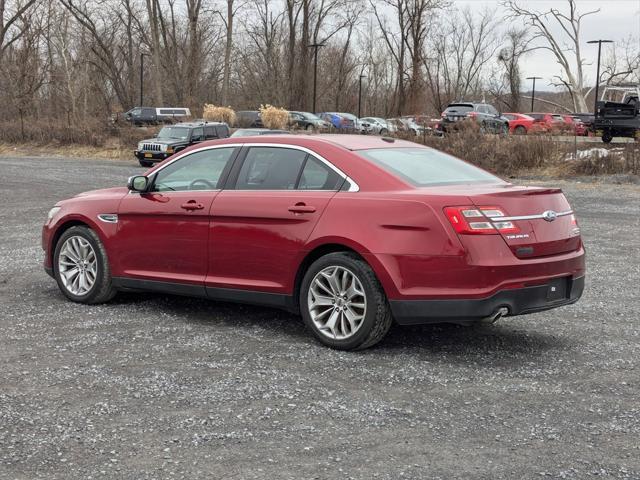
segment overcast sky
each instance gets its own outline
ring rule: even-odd
[[[590,83],[595,79],[596,73],[597,45],[587,45],[586,40],[599,39],[621,40],[631,35],[640,43],[640,0],[577,0],[577,5],[580,12],[586,12],[600,8],[600,12],[584,18],[582,28],[582,53],[584,58],[594,63],[585,67],[585,73],[586,81]],[[523,77],[532,76],[539,76],[545,79],[536,84],[536,88],[552,89],[547,85],[552,77],[561,73],[560,68],[551,52],[544,50],[538,50],[529,54],[522,63]],[[480,10],[487,7],[496,10],[498,15],[504,14],[504,10],[499,4],[499,0],[454,0],[455,5],[463,8],[467,6],[474,10]],[[521,5],[533,9],[544,11],[552,7],[568,12],[566,0],[521,0]],[[605,46],[603,44],[603,56]]]

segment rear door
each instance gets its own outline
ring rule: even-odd
[[[229,180],[233,185],[219,194],[212,205],[209,271],[206,281],[208,287],[228,288],[290,294],[299,256],[306,242],[328,203],[344,182],[344,178],[325,162],[304,150],[281,146],[252,146],[245,149],[242,161],[237,162]]]

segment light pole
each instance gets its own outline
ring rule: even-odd
[[[601,50],[602,43],[614,43],[610,40],[605,40],[599,39],[601,40],[594,40],[586,42],[589,44],[598,44],[597,72],[595,90],[594,113],[596,116],[598,98],[599,90],[600,74],[600,70]]]
[[[325,44],[318,43],[314,43],[309,45],[309,47],[314,48],[314,70],[313,93],[313,109],[312,113],[316,114],[316,103],[317,81],[317,67],[318,53],[318,49],[325,46]]]
[[[149,56],[149,54],[143,53],[141,51],[140,56],[140,107],[143,107],[143,100],[144,98],[143,93],[144,65],[144,58],[145,56]]]
[[[360,73],[359,80],[358,100],[358,118],[362,117],[361,116],[361,104],[362,94],[361,96],[362,90],[362,82],[363,78],[368,78],[364,75]]]
[[[526,79],[534,81],[533,82],[532,88],[531,107],[531,112],[533,112],[534,108],[535,90],[536,80],[538,79],[542,79],[542,77],[539,77],[534,76],[530,77],[526,77]]]

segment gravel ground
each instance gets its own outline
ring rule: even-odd
[[[638,286],[640,279],[640,186],[560,182],[579,216],[588,252],[588,285],[583,299],[573,306],[533,315],[506,319],[492,327],[430,326],[394,329],[378,347],[358,354],[333,351],[316,344],[298,318],[280,311],[162,295],[122,294],[108,305],[84,306],[67,302],[41,267],[40,228],[47,211],[57,200],[88,189],[124,184],[128,175],[142,170],[131,163],[66,159],[0,158],[2,201],[0,212],[0,469],[1,479],[163,479],[168,478],[281,479],[326,478],[387,479],[640,478],[640,340]]]

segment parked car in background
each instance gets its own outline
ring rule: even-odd
[[[237,137],[256,136],[276,134],[289,134],[290,132],[286,130],[271,129],[263,128],[247,128],[243,129],[238,129],[234,131],[231,137]]]
[[[587,131],[585,135],[588,135],[593,133],[594,114],[590,113],[575,113],[571,115],[575,118],[580,120],[585,127]]]
[[[526,114],[534,119],[534,123],[531,130],[535,133],[542,133],[561,134],[567,128],[563,118],[560,114],[536,112]]]
[[[560,114],[565,124],[567,133],[577,136],[584,136],[588,134],[586,127],[580,119],[576,118],[572,115],[566,114]]]
[[[593,126],[594,134],[602,138],[603,143],[608,143],[612,141],[614,137],[621,137],[634,138],[640,142],[640,86],[635,86],[606,86],[603,91],[600,100],[597,102]]]
[[[531,129],[534,122],[534,118],[526,114],[518,113],[504,113],[502,114],[509,122],[509,131],[511,134],[522,135],[527,134]]]
[[[473,120],[478,123],[482,131],[489,133],[503,134],[507,134],[509,130],[509,123],[508,119],[501,115],[496,108],[489,104],[484,103],[462,102],[450,103],[442,114],[442,120],[439,125],[442,132],[446,132],[451,129],[455,129],[458,122],[462,122],[466,120]]]
[[[119,291],[151,291],[278,307],[300,314],[311,333],[326,346],[346,351],[368,348],[382,340],[394,321],[400,324],[493,322],[502,317],[528,314],[572,304],[582,296],[585,279],[585,252],[574,212],[560,189],[513,185],[473,165],[439,151],[411,142],[359,135],[278,135],[247,139],[236,138],[202,144],[185,151],[147,173],[131,177],[125,186],[93,191],[56,203],[49,213],[41,234],[45,269],[68,300],[86,305],[107,302]],[[190,328],[211,328],[194,322]]]
[[[366,133],[371,133],[383,135],[386,135],[390,133],[393,133],[397,130],[395,126],[387,122],[385,119],[377,117],[364,117],[360,119],[360,124]]]
[[[135,125],[153,125],[161,123],[171,123],[177,121],[183,121],[191,117],[190,109],[186,108],[160,107],[162,108],[148,107],[136,107],[124,113],[125,119]]]
[[[144,167],[149,167],[192,145],[208,140],[224,138],[229,137],[230,130],[226,123],[216,122],[192,122],[190,123],[180,123],[170,126],[166,126],[162,128],[156,137],[139,142],[134,154],[139,161],[140,165]]]
[[[325,112],[319,114],[320,118],[332,125],[333,128],[343,130],[356,130],[357,126],[356,120],[358,119],[355,116],[351,115],[348,117],[341,113],[331,112]]]
[[[236,117],[235,126],[242,128],[263,128],[264,126],[262,121],[261,116],[259,111],[236,111]]]
[[[312,113],[307,112],[289,111],[289,124],[291,127],[308,130],[328,130],[331,126],[328,122],[322,119],[318,116]]]

